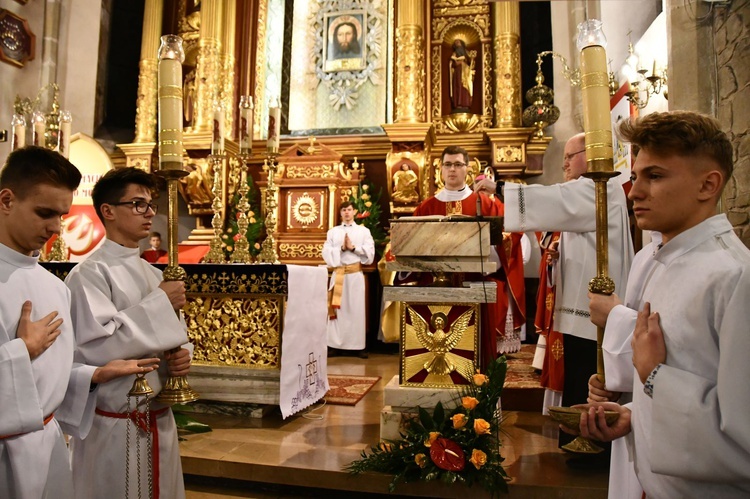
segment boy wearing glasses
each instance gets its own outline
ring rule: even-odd
[[[179,281],[164,281],[160,271],[139,257],[139,242],[148,236],[155,210],[151,193],[155,186],[153,176],[136,168],[123,168],[109,171],[95,185],[92,195],[94,207],[105,227],[106,237],[101,247],[72,270],[66,280],[72,295],[72,314],[80,357],[90,364],[104,363],[113,358],[163,357],[166,361],[159,369],[145,376],[155,393],[159,393],[168,374],[176,376],[186,375],[190,367],[190,352],[184,348],[168,353],[187,342],[186,326],[177,313],[186,302],[184,283]],[[137,476],[134,464],[138,462],[135,440],[140,439],[141,463],[152,461],[154,491],[165,497],[185,497],[175,422],[169,407],[152,401],[148,418],[141,407],[138,415],[132,414],[147,427],[155,447],[149,455],[147,442],[148,434],[137,425],[130,429],[130,448],[126,447],[127,419],[127,395],[133,383],[133,375],[100,387],[91,431],[85,439],[72,438],[74,485],[77,498],[99,497],[104,489],[112,496],[125,496],[125,467],[126,451],[130,462],[130,489],[135,490],[139,481],[146,487],[148,466],[142,465],[142,476]]]
[[[522,240],[522,234],[511,234],[506,236],[502,246],[493,251],[492,259],[499,263],[497,272],[486,276],[497,283],[497,298],[495,303],[488,303],[483,310],[482,358],[486,362],[494,360],[500,353],[517,351],[520,347],[520,337],[516,332],[525,323],[525,308]],[[434,196],[422,202],[414,212],[414,216],[433,215],[454,215],[458,214],[476,216],[478,203],[481,207],[481,214],[485,216],[503,216],[503,204],[496,198],[477,195],[466,183],[469,159],[467,151],[459,146],[447,146],[441,154],[442,163],[441,172],[445,187]]]
[[[39,251],[51,236],[60,234],[60,217],[68,212],[82,175],[76,167],[58,153],[39,147],[30,146],[11,152],[0,174],[0,323],[0,498],[74,498],[68,450],[63,433],[86,434],[92,417],[84,409],[97,399],[96,386],[117,377],[155,369],[158,359],[115,360],[101,367],[89,366],[74,362],[75,341],[70,314],[70,292],[59,279],[38,265]]]

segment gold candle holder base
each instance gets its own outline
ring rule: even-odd
[[[578,431],[580,425],[580,415],[588,409],[582,408],[573,408],[554,406],[548,409],[549,414],[552,419],[569,429]],[[603,448],[595,444],[589,439],[579,436],[571,442],[562,447],[565,450],[572,453],[587,454],[597,454],[603,452]],[[619,413],[614,411],[605,411],[605,419],[608,425],[613,424],[619,417]]]
[[[214,232],[214,237],[211,239],[209,252],[204,256],[204,263],[222,264],[225,263],[225,256],[222,247],[222,236],[223,228],[222,209],[224,208],[221,197],[222,195],[222,166],[223,162],[221,156],[211,155],[209,158],[209,162],[212,168],[213,174],[213,182],[212,191],[214,195],[214,199],[211,207],[213,212],[212,225]]]
[[[239,154],[239,172],[237,176],[239,187],[237,191],[239,197],[237,205],[238,222],[237,220],[238,229],[237,240],[234,245],[234,249],[230,259],[231,263],[252,263],[252,259],[249,249],[249,243],[246,236],[249,224],[248,213],[250,210],[250,205],[248,199],[249,188],[247,184],[247,154]]]
[[[277,189],[275,185],[275,176],[277,168],[275,160],[278,153],[269,153],[268,157],[264,162],[264,168],[268,173],[268,178],[265,199],[266,216],[265,221],[266,237],[261,246],[261,250],[258,260],[261,263],[274,264],[279,264],[276,242],[274,236],[277,221],[276,216],[277,201],[276,196]]]

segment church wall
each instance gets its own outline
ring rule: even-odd
[[[61,87],[62,108],[70,109],[73,115],[73,132],[81,132],[93,137],[95,126],[95,112],[97,89],[97,76],[99,69],[99,44],[102,9],[102,0],[73,0],[63,3],[61,15],[60,44],[57,79]],[[140,40],[131,42],[140,44]]]
[[[724,208],[730,221],[745,244],[750,248],[750,7],[750,0],[743,0],[726,9],[717,9],[713,19],[714,42],[717,58],[717,95],[718,116],[734,144],[735,156],[734,174],[727,185],[724,195]]]
[[[34,59],[26,62],[23,69],[0,61],[0,129],[9,129],[13,113],[13,104],[17,94],[23,97],[34,99],[40,86],[40,78],[42,63],[43,24],[44,18],[44,3],[37,1],[22,5],[16,2],[2,2],[2,7],[16,15],[27,20],[30,30],[36,37]],[[3,162],[10,150],[10,137],[7,142],[0,143],[0,156]],[[28,144],[31,137],[30,132],[27,137]],[[27,123],[29,130],[31,125]]]

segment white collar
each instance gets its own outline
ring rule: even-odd
[[[462,189],[455,191],[449,190],[444,188],[435,195],[435,198],[443,202],[449,202],[462,201],[470,196],[473,192],[469,186],[465,185]]]

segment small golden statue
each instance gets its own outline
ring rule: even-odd
[[[416,189],[418,177],[407,163],[402,163],[399,170],[393,176],[393,190],[392,199],[394,202],[407,203],[415,203],[419,201],[419,195]]]

